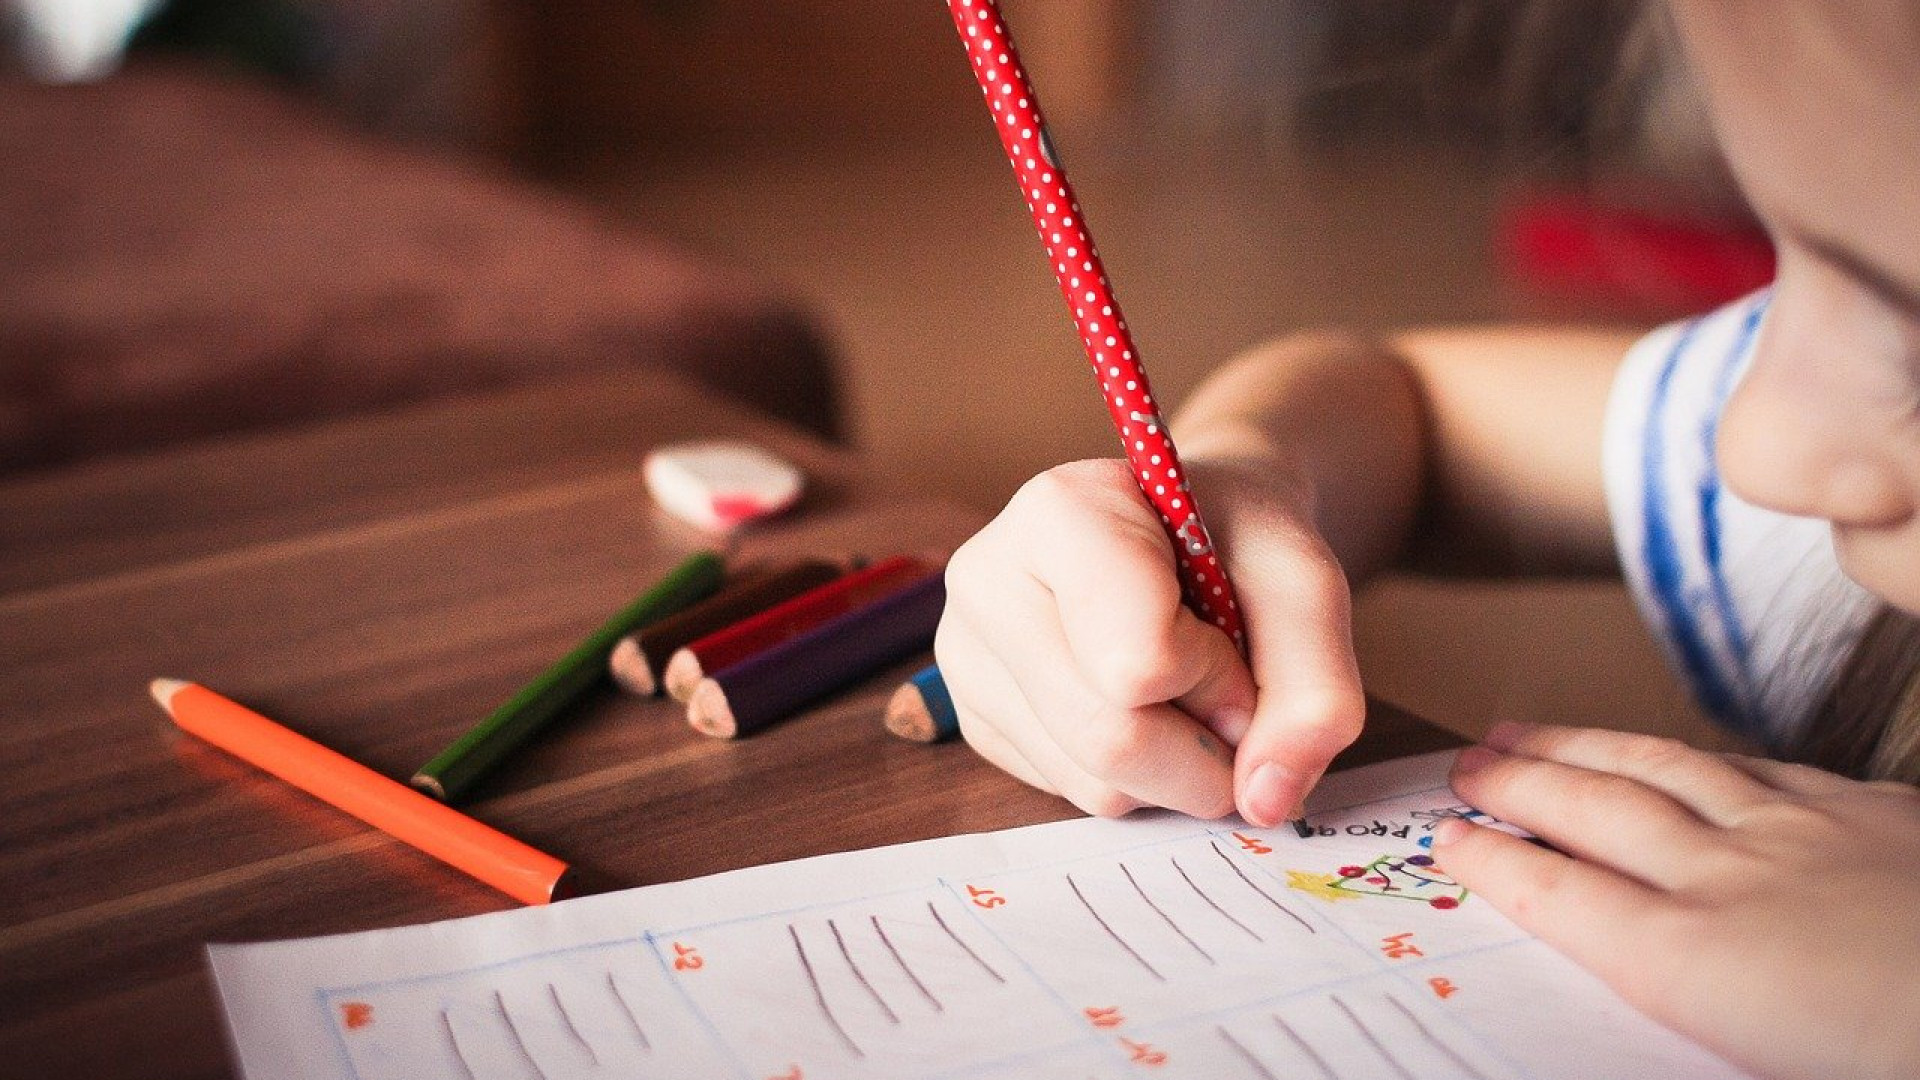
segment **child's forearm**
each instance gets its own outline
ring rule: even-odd
[[[1470,568],[1481,573],[1601,571],[1613,564],[1599,461],[1601,419],[1613,372],[1633,338],[1629,333],[1545,328],[1432,330],[1403,336],[1390,345],[1350,335],[1303,335],[1258,350],[1221,370],[1196,392],[1173,426],[1182,450],[1200,470],[1235,458],[1278,476],[1296,478],[1312,499],[1316,522],[1355,583],[1380,569],[1413,562]]]
[[[1241,465],[1270,483],[1290,485],[1311,504],[1313,520],[1354,582],[1402,559],[1422,496],[1425,424],[1414,375],[1404,359],[1382,345],[1346,335],[1318,334],[1291,338],[1243,356],[1214,374],[1197,390],[1172,424],[1176,439],[1191,467],[1201,470]]]

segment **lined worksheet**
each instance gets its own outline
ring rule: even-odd
[[[1328,778],[1310,804],[1315,836],[1160,814],[1115,821],[1081,820],[810,859],[521,910],[394,930],[209,950],[240,1064],[248,1077],[486,1080],[634,1077],[793,1080],[934,1078],[1519,1080],[1543,1077],[1740,1077],[1738,1070],[1652,1022],[1451,880],[1427,853],[1431,826],[1448,815],[1486,820],[1444,784],[1448,753],[1381,764]]]

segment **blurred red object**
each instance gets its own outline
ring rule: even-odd
[[[1712,309],[1769,284],[1775,273],[1775,252],[1765,232],[1750,219],[1612,205],[1581,195],[1529,193],[1511,200],[1497,218],[1495,241],[1502,272],[1512,286],[1533,297],[1621,315],[1663,317]]]

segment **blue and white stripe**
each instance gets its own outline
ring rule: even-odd
[[[1840,573],[1826,522],[1778,514],[1752,506],[1722,485],[1715,446],[1721,413],[1752,358],[1769,303],[1764,292],[1697,319],[1657,330],[1634,347],[1617,376],[1606,422],[1605,471],[1615,536],[1625,573],[1643,615],[1705,708],[1733,730],[1771,746],[1790,740],[1818,702],[1876,603]]]

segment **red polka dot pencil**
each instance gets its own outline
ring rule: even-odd
[[[1160,517],[1174,545],[1186,602],[1200,617],[1220,627],[1244,650],[1243,624],[1234,593],[1199,514],[1122,313],[1070,185],[1048,136],[1035,94],[995,0],[948,0],[948,4],[1062,291],[1141,490]]]
[[[1187,478],[1155,401],[1127,324],[1077,200],[1045,126],[1036,94],[996,0],[948,0],[949,9],[1076,327],[1137,482],[1172,540],[1185,601],[1198,616],[1219,626],[1243,652],[1248,645],[1234,591],[1192,497]],[[1310,833],[1298,812],[1291,822],[1303,838]]]

